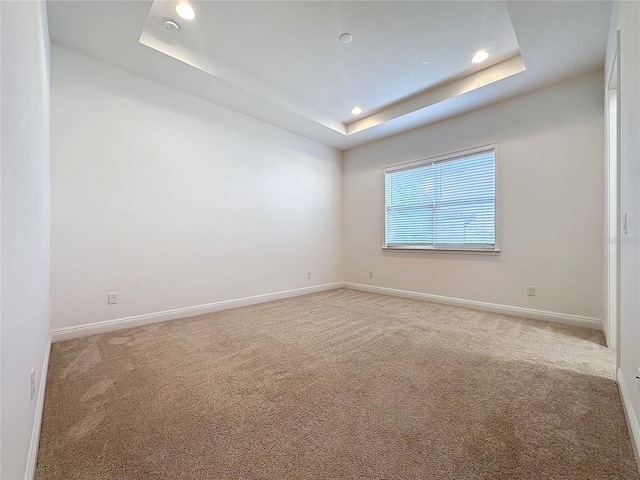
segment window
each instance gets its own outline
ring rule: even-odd
[[[385,169],[385,248],[404,249],[458,250],[476,250],[497,251],[496,232],[496,146],[492,145]]]

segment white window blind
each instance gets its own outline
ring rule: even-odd
[[[496,216],[496,168],[495,147],[464,152],[434,160],[427,160],[406,166],[391,167],[385,170],[385,245],[391,248],[473,249],[495,250],[496,245],[495,234]]]

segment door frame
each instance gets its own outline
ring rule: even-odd
[[[616,369],[620,366],[619,354],[620,334],[619,330],[620,290],[620,200],[620,103],[619,80],[620,69],[619,60],[619,32],[616,32],[616,44],[614,56],[610,72],[608,72],[605,99],[606,152],[605,159],[605,235],[606,240],[605,263],[606,272],[605,279],[605,334],[607,346],[616,352]]]

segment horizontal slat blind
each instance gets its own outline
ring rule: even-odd
[[[495,151],[491,148],[479,152],[438,161],[421,163],[408,168],[390,169],[385,172],[385,241],[387,246],[426,246],[434,248],[493,248],[495,244]]]

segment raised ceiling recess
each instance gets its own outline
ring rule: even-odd
[[[603,67],[612,1],[557,0],[553,1],[352,1],[235,2],[185,0],[196,11],[193,20],[179,17],[174,1],[144,0],[72,1],[47,0],[51,41],[180,90],[342,150],[449,118]],[[474,65],[470,58],[481,49],[491,52],[486,61]],[[180,27],[167,29],[165,20],[171,20]],[[362,109],[360,113],[351,113],[356,106]]]
[[[176,17],[175,2],[154,0],[139,40],[143,44],[343,135],[352,135],[472,91],[524,71],[525,67],[507,8],[503,2],[240,2],[203,1],[190,3],[197,13],[196,19],[181,22],[179,31],[164,28],[166,20]],[[471,58],[479,49],[490,52],[489,58],[480,64],[472,63]],[[361,108],[361,113],[352,115],[355,104]]]

